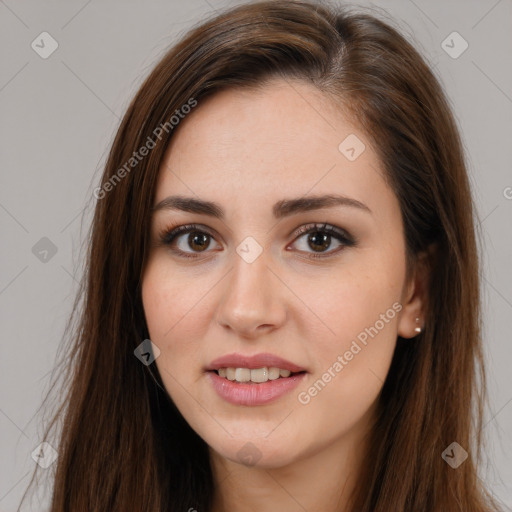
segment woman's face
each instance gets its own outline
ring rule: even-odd
[[[143,305],[151,340],[161,351],[156,363],[165,387],[186,420],[215,453],[230,460],[263,467],[279,467],[349,441],[354,447],[362,439],[375,413],[376,400],[388,372],[398,334],[410,338],[413,334],[415,313],[411,289],[405,282],[405,248],[399,201],[383,179],[383,170],[366,136],[321,93],[306,83],[275,80],[260,90],[228,90],[201,102],[181,124],[173,137],[158,178],[152,229],[153,245],[143,279]],[[193,224],[194,228],[171,237],[166,234],[172,228]],[[178,196],[196,201],[196,208],[166,198]],[[332,201],[310,200],[330,195]]]

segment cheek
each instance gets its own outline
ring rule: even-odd
[[[393,258],[391,254],[380,253],[379,255],[371,258],[357,257],[332,271],[328,279],[324,279],[312,296],[313,288],[308,291],[311,301],[311,307],[322,320],[328,331],[328,336],[318,337],[322,347],[329,352],[329,346],[336,350],[341,350],[354,339],[378,322],[377,329],[387,335],[397,324],[396,303],[400,300],[405,268],[398,258]]]
[[[170,265],[165,255],[156,254],[149,263],[145,272],[142,285],[142,297],[145,316],[151,341],[160,349],[160,354],[155,362],[165,387],[176,402],[184,401],[185,408],[188,395],[183,389],[188,389],[201,374],[198,370],[204,365],[205,357],[204,341],[208,325],[205,309],[207,302],[205,295],[216,281],[209,282],[208,275],[191,277],[190,270],[186,275]]]
[[[365,265],[347,265],[329,280],[322,296],[316,295],[315,307],[328,329],[324,335],[314,337],[311,331],[311,359],[315,361],[314,374],[300,391],[299,402],[304,405],[312,404],[333,420],[339,419],[340,407],[345,411],[344,417],[354,419],[361,416],[377,397],[387,375],[396,344],[399,314],[403,306],[399,303],[404,270],[398,260],[381,254],[381,258],[370,263],[366,260]]]
[[[174,373],[175,369],[171,365],[180,354],[185,355],[193,349],[194,344],[190,342],[186,343],[175,343],[176,339],[191,339],[183,334],[183,330],[194,316],[194,294],[183,294],[183,287],[187,286],[176,272],[171,273],[168,265],[163,264],[159,258],[153,258],[148,265],[144,275],[142,287],[142,296],[144,311],[150,338],[155,345],[160,349],[161,354],[156,362],[159,369],[164,368]],[[165,372],[161,372],[162,377],[165,381]],[[199,301],[199,296],[195,302]]]
[[[197,369],[201,367],[204,348],[201,344],[202,333],[201,326],[205,324],[198,317],[201,313],[201,298],[205,292],[191,285],[190,279],[185,279],[177,273],[168,271],[165,264],[149,266],[143,282],[142,291],[144,310],[150,338],[160,350],[160,354],[155,363],[166,391],[178,409],[195,430],[202,433],[215,430],[216,425],[203,403],[207,403],[201,395],[201,388],[196,386],[198,375]],[[191,291],[183,294],[183,289]]]
[[[149,263],[144,275],[142,287],[142,297],[145,316],[152,339],[155,343],[159,340],[160,342],[170,346],[172,341],[176,336],[176,332],[183,334],[187,327],[193,325],[201,311],[201,302],[208,286],[203,278],[199,287],[197,280],[175,269],[163,255],[157,254]]]

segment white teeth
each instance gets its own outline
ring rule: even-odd
[[[279,378],[284,378],[288,377],[292,374],[289,370],[281,369],[274,367],[263,367],[258,369],[236,368],[229,367],[227,368],[219,368],[218,371],[219,376],[226,378],[231,381],[235,381],[243,383],[246,382],[263,383],[269,380],[275,380]]]
[[[236,368],[235,373],[235,380],[239,382],[247,382],[251,380],[251,370],[246,368]]]
[[[280,372],[279,368],[274,367],[270,367],[272,368],[269,368],[269,380],[275,380],[279,378],[280,376]]]
[[[266,382],[268,379],[268,372],[269,374],[268,368],[264,367],[265,368],[255,369],[251,369],[250,374],[250,379],[252,382],[261,383]]]

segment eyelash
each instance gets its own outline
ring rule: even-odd
[[[339,241],[342,245],[337,250],[323,253],[308,253],[307,258],[312,259],[327,258],[337,254],[345,247],[353,247],[358,243],[349,233],[344,230],[328,224],[322,224],[314,223],[301,226],[294,234],[294,241],[304,235],[312,233],[322,233],[327,234]],[[209,230],[202,226],[197,224],[189,224],[164,229],[158,235],[160,243],[167,246],[171,246],[176,239],[181,235],[196,232],[207,235],[213,238],[215,237]],[[170,249],[180,257],[195,259],[201,257],[201,253],[189,253],[175,248]]]

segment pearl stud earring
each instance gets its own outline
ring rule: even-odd
[[[416,326],[414,330],[415,330],[415,332],[419,334],[420,332],[421,334],[422,329],[419,325],[417,326]],[[420,319],[418,316],[416,319],[416,323],[419,323]]]

